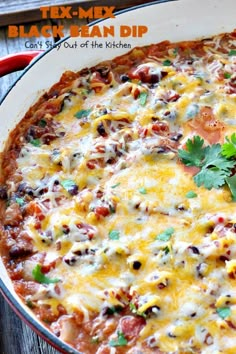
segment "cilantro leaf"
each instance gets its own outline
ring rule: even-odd
[[[231,78],[232,74],[231,74],[227,72],[224,73],[224,78],[228,79]]]
[[[172,62],[168,59],[167,59],[163,61],[162,64],[164,66],[171,66],[172,64]]]
[[[138,190],[139,192],[139,193],[143,194],[147,194],[147,190],[143,187],[142,187]]]
[[[228,158],[235,157],[236,157],[236,133],[233,133],[230,138],[228,137],[226,137],[226,141],[228,141],[222,145],[222,155]]]
[[[15,201],[17,201],[15,202],[21,206],[25,205],[23,204],[25,203],[24,198],[22,198],[16,197]]]
[[[93,110],[89,109],[83,109],[79,111],[74,114],[74,118],[75,117],[78,119],[84,118],[88,116],[91,112]]]
[[[114,305],[116,306],[113,306],[105,308],[105,315],[115,315],[113,314],[118,313],[122,311],[123,309],[123,307],[119,305]]]
[[[194,191],[191,191],[187,192],[185,196],[187,196],[185,197],[191,199],[192,198],[196,198],[197,196],[197,195]]]
[[[111,230],[109,233],[109,239],[114,240],[119,240],[120,236],[120,232],[117,230]]]
[[[38,147],[42,146],[41,145],[41,140],[39,139],[32,139],[30,142],[33,146]]]
[[[113,189],[119,186],[121,183],[116,183],[116,184],[111,186],[112,190]]]
[[[197,136],[194,136],[193,140],[189,139],[187,140],[186,145],[186,149],[179,149],[178,151],[178,155],[182,162],[187,166],[193,166],[200,167],[203,160],[205,156],[205,152],[206,148],[204,146],[203,148],[204,141],[201,137]]]
[[[41,269],[41,265],[37,264],[33,270],[32,269],[32,274],[35,280],[40,283],[47,284],[54,283],[58,283],[59,281],[59,279],[55,278],[56,279],[51,279],[46,276],[42,273]]]
[[[222,308],[217,308],[216,311],[221,318],[224,319],[230,316],[231,314],[231,309],[228,307],[220,307]]]
[[[202,184],[206,189],[210,190],[213,188],[218,188],[224,185],[225,183],[226,171],[215,168],[207,169],[209,168],[203,168],[199,173],[194,176],[194,181],[199,188]]]
[[[125,338],[123,333],[119,331],[118,332],[118,339],[116,340],[112,339],[109,343],[109,346],[114,347],[123,346],[127,345],[128,342],[126,338]]]
[[[235,203],[236,201],[236,174],[234,175],[226,178],[226,182],[231,192],[232,196],[232,199]]]
[[[156,239],[162,241],[169,241],[169,240],[173,234],[174,232],[174,228],[172,227],[170,227],[168,228],[157,236]]]
[[[47,121],[43,119],[42,119],[38,122],[38,126],[40,127],[44,127],[43,128],[47,125]]]
[[[203,164],[205,168],[210,167],[217,167],[217,168],[225,171],[229,171],[235,164],[235,162],[233,161],[227,160],[221,153],[221,145],[219,144],[214,144],[211,146],[207,146],[205,149],[205,157],[202,163]]]
[[[141,106],[145,106],[146,104],[148,95],[147,92],[141,92],[139,95],[139,103]]]
[[[233,49],[232,48],[228,54],[230,56],[232,56],[236,55],[236,50]]]
[[[236,181],[229,176],[232,174],[232,170],[236,164],[236,160],[230,159],[231,157],[236,156],[235,152],[236,150],[236,134],[233,134],[230,139],[228,137],[226,143],[221,146],[220,144],[214,144],[210,146],[203,147],[204,141],[201,137],[197,136],[192,139],[188,139],[185,150],[179,150],[178,153],[180,160],[187,166],[196,166],[201,170],[193,177],[195,182],[198,187],[203,185],[206,188],[210,190],[213,188],[219,188],[227,183],[231,191],[234,202],[236,199]]]

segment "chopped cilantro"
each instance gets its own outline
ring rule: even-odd
[[[230,316],[231,314],[231,309],[228,307],[220,307],[222,308],[217,308],[216,311],[221,318],[224,319]]]
[[[33,309],[34,308],[34,304],[28,299],[26,299],[26,304],[29,308]]]
[[[88,95],[90,92],[90,90],[82,88],[84,89],[81,90],[81,94],[84,95]]]
[[[111,186],[112,189],[113,187],[113,189],[119,186],[120,184],[121,183],[116,183],[116,184]]]
[[[172,227],[170,227],[168,228],[157,236],[156,239],[162,241],[169,241],[174,232],[174,228]]]
[[[112,339],[109,343],[109,346],[114,347],[123,346],[127,345],[128,342],[126,338],[125,338],[123,333],[119,331],[118,330],[117,336],[119,337],[115,340],[116,339]]]
[[[139,193],[143,194],[147,194],[147,190],[143,187],[139,188],[138,192],[139,190]]]
[[[230,73],[226,72],[224,74],[224,78],[228,79],[231,78],[232,75]]]
[[[41,145],[41,140],[39,139],[33,139],[29,142],[36,147],[40,147]]]
[[[236,157],[236,133],[233,133],[231,137],[226,137],[226,141],[228,141],[222,145],[222,155],[228,158],[232,157]]]
[[[117,230],[111,230],[109,233],[109,238],[112,240],[119,240],[120,234],[121,233]]]
[[[136,312],[137,310],[137,309],[134,303],[130,302],[129,305],[130,309],[132,312]]]
[[[64,188],[65,189],[72,195],[76,195],[78,192],[78,187],[76,183],[75,182],[75,181],[68,179],[69,180],[64,180],[60,182],[61,184]]]
[[[47,284],[54,283],[58,283],[59,281],[59,279],[51,279],[44,275],[41,270],[41,265],[37,264],[33,270],[32,269],[32,274],[35,280],[40,283]]]
[[[110,205],[109,206],[109,210],[111,214],[114,214],[116,210],[115,210],[114,206]]]
[[[46,120],[42,119],[38,122],[38,126],[41,127],[43,127],[44,128],[47,124]]]
[[[233,49],[232,48],[228,54],[230,56],[235,56],[236,54],[236,50]]]
[[[163,250],[165,254],[168,254],[170,251],[169,247],[167,245]]]
[[[163,61],[162,64],[164,66],[171,66],[172,64],[172,62],[168,59],[167,59]]]
[[[197,196],[197,195],[194,191],[190,191],[186,193],[186,198],[192,199],[190,198],[196,198]]]
[[[139,95],[139,102],[141,106],[145,106],[147,101],[148,93],[144,92],[141,92]]]
[[[220,144],[214,144],[210,146],[203,147],[204,141],[200,136],[194,136],[193,140],[188,139],[185,150],[179,150],[178,153],[179,157],[183,163],[187,166],[194,166],[199,167],[200,171],[194,176],[194,181],[198,187],[202,185],[209,190],[213,188],[218,188],[222,186],[226,183],[226,178],[230,176],[231,170],[235,165],[236,161],[230,160],[222,155],[222,148]]]
[[[74,114],[74,116],[78,119],[84,118],[88,116],[91,112],[93,110],[89,109],[83,109],[79,111]]]
[[[17,204],[21,205],[20,206],[24,205],[24,198],[18,198],[18,196],[15,200]]]
[[[236,174],[234,175],[226,178],[226,182],[231,192],[232,196],[232,199],[235,203],[236,201]]]
[[[119,305],[115,305],[117,306],[113,306],[106,308],[106,315],[112,315],[116,313],[118,313],[123,310],[123,307]]]
[[[225,184],[225,178],[230,174],[229,170],[228,172],[216,167],[211,167],[213,168],[202,168],[200,172],[194,176],[194,181],[199,188],[202,184],[206,189],[210,190],[213,188],[217,189]]]
[[[173,52],[174,56],[177,56],[179,49],[178,47],[177,47],[173,49]]]

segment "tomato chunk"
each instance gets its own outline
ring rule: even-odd
[[[142,317],[126,316],[120,320],[120,324],[121,330],[124,335],[127,339],[132,339],[138,337],[139,334],[142,329],[145,325],[146,324],[146,320]]]

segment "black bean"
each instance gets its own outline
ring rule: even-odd
[[[123,83],[124,83],[130,80],[129,76],[125,74],[123,74],[123,76],[122,74],[120,78]]]
[[[6,186],[0,186],[0,199],[6,200],[7,198],[7,190]]]
[[[170,140],[177,141],[181,140],[179,139],[182,138],[183,134],[179,133],[177,133],[169,138],[171,139]]]
[[[79,190],[77,185],[73,185],[69,190],[68,188],[68,192],[73,196],[78,194],[78,190]]]
[[[221,255],[219,258],[219,260],[224,261],[222,262],[229,261],[229,258],[227,256]]]
[[[188,249],[192,249],[190,250],[195,254],[200,254],[200,253],[197,247],[193,246],[189,246]]]
[[[158,311],[160,311],[160,307],[156,305],[152,306],[151,306],[148,308],[147,309],[144,313],[145,313],[145,315],[157,314],[155,313]]]
[[[105,137],[107,136],[107,132],[106,131],[103,123],[101,122],[100,122],[97,128],[97,132],[98,132],[100,136]]]
[[[182,211],[184,211],[185,210],[185,206],[183,205],[178,205],[177,208],[177,210]]]
[[[114,164],[116,162],[115,159],[116,158],[110,158],[105,162],[109,164]]]
[[[139,270],[142,265],[140,261],[134,261],[133,265],[133,269],[138,270]]]
[[[70,229],[68,225],[62,225],[62,232],[65,234],[69,234],[70,233]]]
[[[103,66],[105,67],[100,67],[96,69],[100,74],[102,78],[107,78],[108,75],[110,71],[110,68],[107,66]]]
[[[64,258],[64,262],[69,265],[72,266],[75,264],[77,259],[75,258],[77,257],[71,257],[69,258]]]
[[[58,136],[54,133],[47,133],[49,134],[45,134],[42,138],[43,144],[49,145],[51,141],[55,140],[57,137]]]
[[[29,194],[27,195],[32,196],[34,195],[34,191],[32,187],[31,189],[31,187],[26,184],[28,183],[23,182],[19,184],[17,191],[19,195],[20,196],[24,196],[22,195]]]
[[[28,245],[14,244],[9,250],[9,255],[14,258],[17,258],[26,256],[32,254],[33,250],[32,244],[31,246],[30,244]]]

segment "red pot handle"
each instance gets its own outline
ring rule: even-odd
[[[4,57],[0,58],[0,77],[1,77],[12,72],[24,69],[32,60],[34,58],[38,55],[44,51],[28,51],[24,52],[13,54],[8,55]]]

